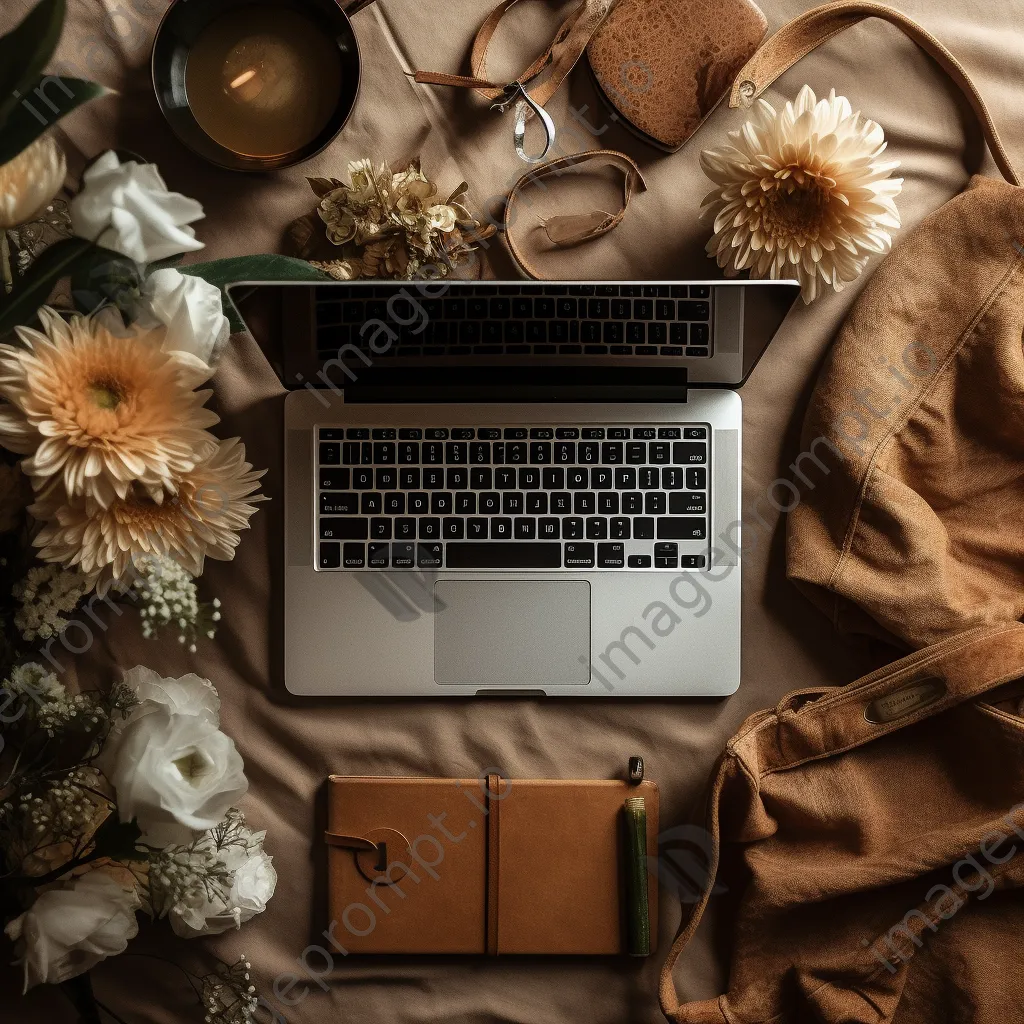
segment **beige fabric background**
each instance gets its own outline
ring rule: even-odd
[[[495,764],[512,777],[608,777],[621,771],[628,754],[641,753],[662,789],[665,826],[686,821],[717,753],[744,717],[795,687],[849,682],[882,656],[842,637],[785,581],[780,522],[762,495],[796,456],[799,425],[817,367],[858,288],[794,312],[743,392],[745,415],[744,493],[750,550],[744,578],[743,684],[736,696],[721,702],[314,702],[289,699],[280,680],[280,385],[251,339],[237,338],[216,380],[225,436],[241,433],[256,464],[269,467],[266,485],[274,499],[257,515],[233,565],[211,564],[206,581],[226,606],[221,632],[191,659],[173,645],[142,642],[133,612],[113,624],[76,668],[83,679],[104,680],[141,661],[170,675],[193,669],[215,681],[223,700],[223,721],[245,758],[252,787],[243,807],[255,827],[265,828],[281,881],[268,911],[242,930],[209,943],[225,959],[246,951],[266,994],[274,977],[288,971],[325,926],[322,784],[328,772],[463,776]],[[149,83],[148,53],[164,0],[70,0],[69,24],[60,55],[63,70],[94,77],[121,92],[72,116],[64,128],[73,170],[108,146],[124,147],[158,163],[171,186],[203,201],[208,215],[198,228],[209,258],[279,249],[286,224],[311,206],[303,175],[341,174],[348,159],[366,155],[397,161],[420,153],[426,171],[448,187],[466,178],[478,203],[502,194],[523,169],[512,149],[510,124],[465,95],[412,84],[403,70],[464,68],[471,35],[491,5],[485,0],[385,0],[353,18],[365,59],[362,91],[351,123],[330,151],[304,167],[262,177],[240,177],[207,167],[180,146],[160,119]],[[663,896],[660,953],[646,962],[404,959],[344,962],[293,1009],[277,1004],[291,1021],[590,1024],[655,1022],[657,970],[679,916],[669,894]],[[869,22],[832,41],[781,79],[769,99],[792,98],[805,81],[821,94],[833,87],[884,127],[907,180],[899,206],[909,227],[962,187],[971,171],[990,167],[969,114],[934,65],[891,27]],[[698,166],[699,147],[717,145],[743,115],[721,107],[690,146],[674,156],[655,152],[607,121],[584,72],[578,70],[551,106],[566,152],[598,145],[624,149],[642,164],[649,186],[618,230],[579,253],[544,263],[551,276],[662,278],[715,275],[695,213],[708,186]],[[1018,165],[1024,165],[1024,13],[1018,0],[902,0],[899,5],[952,47],[983,91]],[[94,971],[97,991],[128,1022],[201,1020],[201,1012],[176,969],[144,957],[121,957]],[[708,997],[724,989],[727,934],[711,917],[676,976],[686,997]],[[513,30],[505,35],[509,71],[546,40],[558,13],[545,3],[515,13]],[[46,991],[9,1004],[17,979],[5,970],[0,975],[4,1021],[73,1021],[60,996]],[[203,945],[178,942],[162,925],[146,928],[132,950],[170,956],[194,969],[210,962]],[[550,190],[564,204],[589,189],[592,205],[613,201],[615,191],[599,177],[575,178]],[[807,0],[763,0],[772,29],[812,5]],[[29,8],[29,0],[4,0],[0,26],[7,29]],[[596,140],[566,112],[571,101],[600,135]],[[492,249],[498,276],[509,273],[497,243]],[[750,512],[758,498],[767,529]]]

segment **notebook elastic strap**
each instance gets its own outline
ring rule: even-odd
[[[817,47],[837,34],[867,18],[876,17],[892,23],[931,56],[965,95],[981,124],[987,144],[1003,177],[1014,186],[1021,183],[1001,140],[987,105],[964,68],[945,46],[920,25],[899,11],[879,3],[839,0],[810,10],[786,25],[764,43],[737,76],[730,97],[730,107],[749,106],[786,71]]]

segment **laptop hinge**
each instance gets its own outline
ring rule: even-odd
[[[590,366],[586,367],[510,367],[469,367],[369,368],[344,386],[345,402],[350,403],[398,404],[421,403],[646,403],[678,404],[687,402],[687,368]]]

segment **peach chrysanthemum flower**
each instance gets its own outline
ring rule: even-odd
[[[854,112],[848,100],[832,92],[819,102],[809,86],[804,86],[795,100],[778,112],[764,99],[759,100],[752,119],[738,131],[728,133],[729,145],[701,153],[701,168],[717,187],[703,200],[702,217],[713,222],[714,235],[707,244],[707,252],[729,276],[748,269],[752,278],[795,278],[800,284],[805,304],[817,297],[822,282],[839,292],[862,273],[871,254],[886,253],[891,246],[891,232],[901,227],[894,200],[902,188],[902,179],[891,177],[899,162],[882,156],[887,146],[881,126]]]
[[[169,556],[195,578],[202,574],[205,557],[230,561],[239,542],[239,531],[248,527],[249,521],[263,495],[255,493],[266,470],[255,471],[245,459],[245,448],[238,438],[220,442],[210,455],[180,478],[177,494],[158,502],[136,486],[104,506],[83,495],[70,500],[60,494],[39,500],[28,510],[43,526],[34,540],[41,560],[77,568],[97,584],[98,594],[104,595],[115,579],[127,586],[130,566],[150,555]]]
[[[127,499],[130,490],[160,502],[166,493],[176,492],[176,481],[215,449],[217,441],[206,429],[219,421],[217,415],[203,406],[212,392],[194,390],[212,375],[212,369],[199,358],[181,351],[164,351],[165,329],[122,328],[106,316],[74,317],[67,323],[51,309],[40,310],[43,332],[19,326],[17,332],[24,346],[0,345],[0,394],[10,405],[0,405],[0,445],[29,456],[20,464],[41,497],[56,488],[72,499],[87,498],[104,507],[116,499]]]

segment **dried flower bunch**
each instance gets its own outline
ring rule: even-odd
[[[319,200],[318,214],[326,228],[326,236],[331,245],[341,248],[338,258],[313,263],[339,281],[361,278],[413,279],[428,273],[434,277],[442,277],[468,262],[476,242],[493,234],[493,228],[481,225],[464,204],[469,185],[464,182],[441,203],[437,186],[422,173],[418,159],[396,174],[385,161],[375,168],[369,158],[348,163],[348,182],[333,178],[307,179]]]
[[[788,102],[780,114],[766,100],[759,99],[753,119],[728,136],[731,145],[701,153],[701,167],[717,186],[703,201],[703,217],[713,221],[714,234],[706,250],[730,276],[747,269],[753,278],[798,279],[805,304],[819,296],[821,282],[839,292],[862,273],[871,255],[887,252],[901,221],[894,201],[902,189],[902,179],[890,176],[900,163],[883,157],[887,145],[881,126],[853,111],[848,99],[831,94],[819,102],[811,89],[804,85],[794,103]]]

